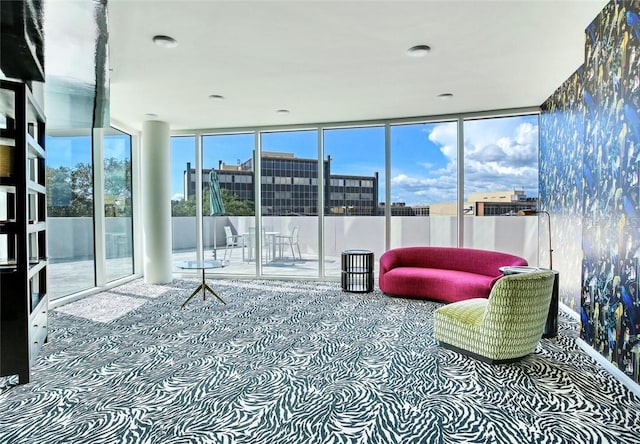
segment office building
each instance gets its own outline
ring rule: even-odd
[[[299,158],[291,153],[263,152],[261,158],[262,214],[282,216],[289,215],[317,215],[318,187],[318,160]],[[339,175],[331,174],[331,159],[329,156],[324,163],[325,215],[375,215],[378,198],[378,172],[371,176]],[[225,190],[238,199],[255,203],[253,161],[250,159],[237,165],[229,165],[220,161],[216,171],[221,189]],[[196,171],[188,162],[184,173],[185,193],[186,198],[195,195]],[[210,169],[204,169],[202,174],[203,188],[208,189]]]

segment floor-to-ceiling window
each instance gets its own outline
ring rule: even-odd
[[[112,128],[105,131],[104,140],[104,190],[105,236],[106,280],[110,281],[133,274],[133,253],[132,194],[131,136]]]
[[[196,212],[197,168],[201,168],[201,204],[204,259],[218,258],[223,266],[207,273],[259,276],[339,277],[340,273],[340,254],[344,249],[361,248],[373,250],[377,258],[388,247],[420,245],[458,246],[463,238],[463,246],[507,251],[524,256],[532,263],[537,263],[536,227],[534,219],[502,217],[506,199],[536,208],[537,197],[525,191],[537,189],[537,182],[530,185],[528,179],[537,175],[536,148],[529,145],[537,140],[537,116],[484,118],[456,117],[440,121],[418,120],[382,121],[357,127],[321,126],[323,130],[248,129],[240,133],[219,133],[202,136],[201,145],[194,136],[172,137],[172,164],[174,243],[174,260],[196,257]],[[220,201],[215,214],[210,192],[212,176],[216,182]],[[518,128],[515,132],[496,132],[492,128]],[[319,230],[319,214],[323,214],[323,230]],[[196,146],[202,147],[202,156],[195,156]],[[461,146],[460,134],[464,134],[466,144]],[[498,147],[503,150],[504,159],[499,159]],[[505,180],[510,180],[511,186],[504,189]],[[317,244],[322,234],[322,248]],[[490,133],[493,141],[487,142]]]
[[[224,266],[210,272],[240,275],[256,275],[255,255],[255,244],[252,237],[255,225],[254,168],[253,154],[255,147],[255,133],[227,134],[206,135],[202,137],[203,231],[204,259],[215,258]]]
[[[389,203],[391,215],[391,247],[424,245],[441,246],[457,246],[457,192],[458,186],[457,161],[457,123],[453,121],[445,122],[413,123],[390,126],[391,174],[391,199]]]
[[[172,247],[174,262],[183,259],[196,260],[196,183],[195,136],[173,136],[170,141],[171,159],[170,173],[171,189],[172,233]]]
[[[464,205],[465,210],[464,229],[464,246],[469,247],[504,251],[523,256],[531,263],[537,263],[537,244],[538,234],[536,218],[516,217],[519,215],[537,209],[538,193],[538,115],[525,115],[464,120]]]
[[[47,155],[47,209],[49,270],[48,277],[48,290],[50,298],[54,299],[95,286],[94,221],[92,142],[91,129],[61,134],[49,134],[46,139]]]
[[[254,232],[254,238],[260,237],[262,241],[262,274],[267,275],[290,275],[310,277],[317,277],[319,273],[318,224],[318,130],[299,130],[295,131],[260,132],[261,160],[261,198],[262,228],[261,233]]]
[[[330,277],[340,277],[340,253],[347,249],[370,249],[377,257],[385,250],[385,227],[384,208],[378,205],[385,201],[385,126],[334,128],[323,130],[323,143],[325,163],[324,223],[324,275]]]

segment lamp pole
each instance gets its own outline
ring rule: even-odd
[[[550,269],[553,269],[552,256],[553,251],[551,241],[551,230],[550,215],[547,211],[543,210],[538,210],[537,213],[541,213],[545,214],[547,218],[548,232],[548,239],[549,251],[550,259],[549,257],[550,265]]]
[[[523,209],[525,210],[519,210],[517,213],[518,216],[524,216],[538,214],[542,213],[546,215],[547,218],[548,236],[549,253],[550,257],[549,259],[550,263],[550,269],[553,269],[552,256],[553,251],[552,247],[551,238],[551,228],[550,215],[547,211],[543,210]]]

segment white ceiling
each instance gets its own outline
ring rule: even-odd
[[[603,0],[561,1],[524,0],[482,1],[191,1],[111,0],[108,5],[111,87],[110,111],[112,119],[139,130],[148,112],[169,123],[172,130],[334,122],[431,115],[538,106],[583,62],[584,30],[607,2]],[[178,40],[178,47],[168,50],[154,45],[151,38],[158,33],[171,36]],[[431,45],[431,53],[423,58],[408,57],[405,50],[416,44]],[[225,101],[212,101],[207,97],[212,94],[224,95]],[[454,93],[452,100],[438,99],[440,93]],[[276,109],[290,109],[289,115],[278,115]]]

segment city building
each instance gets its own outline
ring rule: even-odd
[[[263,152],[261,157],[262,209],[263,215],[318,215],[317,207],[318,194],[318,161],[314,159],[297,158],[293,153]],[[376,215],[378,198],[378,173],[374,172],[372,176],[342,175],[331,175],[331,156],[324,161],[324,198],[326,215]],[[227,191],[238,199],[254,202],[255,198],[253,159],[234,165],[230,165],[220,161],[216,170],[218,177],[220,188]],[[195,195],[196,181],[196,171],[189,162],[184,173],[184,194],[186,199]],[[208,189],[211,169],[204,169],[202,175],[203,189]]]
[[[522,190],[514,190],[478,193],[470,193],[467,200],[463,204],[464,214],[467,216],[498,216],[515,215],[521,210],[532,209],[536,209],[538,200],[534,197],[527,197]],[[431,216],[454,216],[457,212],[457,206],[455,202],[447,202],[445,203],[437,203],[429,205],[429,211]]]

